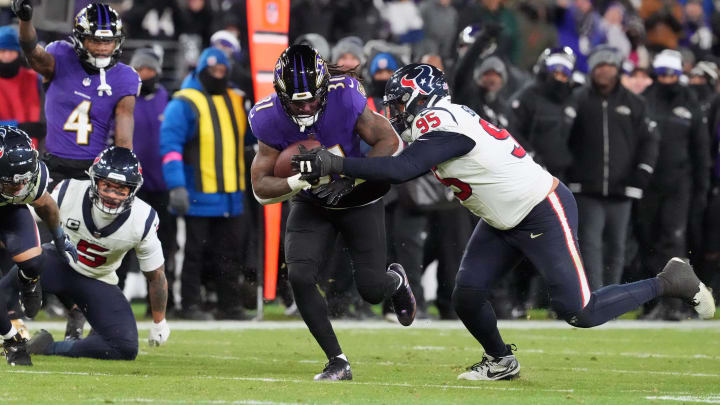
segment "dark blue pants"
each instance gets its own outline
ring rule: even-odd
[[[36,223],[27,205],[23,204],[21,205],[10,205],[0,206],[0,240],[11,257],[15,256],[32,248],[40,246],[40,237]]]
[[[552,307],[562,319],[577,327],[590,327],[599,325],[641,305],[658,295],[658,282],[654,278],[629,284],[608,286],[591,293],[586,277],[577,242],[577,207],[572,193],[562,183],[540,203],[514,228],[507,230],[498,230],[481,221],[476,227],[467,245],[457,277],[453,297],[453,303],[457,313],[468,329],[484,347],[487,353],[494,356],[501,356],[507,351],[498,331],[495,314],[488,300],[493,283],[500,276],[514,267],[524,258],[528,258],[544,278],[550,294],[550,302]]]
[[[78,305],[95,332],[86,338],[75,341],[58,341],[49,346],[45,354],[73,357],[83,357],[118,360],[133,360],[138,354],[138,334],[136,322],[129,303],[118,287],[80,274],[63,261],[52,244],[43,244],[43,253],[45,257],[44,270],[40,279],[43,290],[50,293],[67,296]],[[0,282],[0,291],[5,293],[18,288],[17,267],[14,267]],[[4,329],[5,321],[6,311],[0,311],[0,330]]]

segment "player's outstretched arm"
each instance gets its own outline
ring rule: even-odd
[[[52,80],[55,68],[55,59],[50,53],[46,52],[42,46],[38,45],[37,34],[35,29],[31,22],[33,10],[31,0],[13,0],[11,5],[13,12],[19,17],[19,41],[22,48],[31,67],[37,72],[43,76],[45,82]]]
[[[259,148],[251,166],[251,180],[253,191],[257,201],[264,205],[284,201],[288,199],[304,188],[308,188],[312,185],[306,181],[299,179],[300,174],[286,178],[274,177],[274,171],[275,163],[280,153],[281,152],[260,141],[258,142]]]
[[[402,149],[402,144],[399,137],[388,120],[383,116],[374,112],[366,106],[364,110],[358,118],[355,127],[356,131],[365,142],[372,147],[366,156],[371,157],[390,156],[398,153]]]
[[[38,215],[48,227],[53,236],[53,242],[57,250],[64,259],[67,260],[66,251],[76,263],[78,259],[78,254],[76,249],[64,232],[61,225],[59,209],[55,201],[46,191],[43,195],[31,203],[35,211]]]
[[[134,110],[136,101],[134,96],[126,96],[121,99],[118,102],[115,109],[115,120],[116,124],[115,133],[115,145],[118,146],[132,149],[133,145],[134,117]]]
[[[165,319],[168,296],[168,286],[164,270],[164,265],[162,265],[155,270],[143,273],[149,283],[148,294],[154,323],[159,323]]]
[[[162,265],[155,270],[148,272],[143,272],[149,283],[149,295],[150,303],[153,319],[153,323],[151,327],[148,342],[150,346],[158,346],[165,343],[168,339],[170,335],[170,329],[165,318],[166,314],[166,308],[168,296],[168,286],[164,271],[164,265]]]

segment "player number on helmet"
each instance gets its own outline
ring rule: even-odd
[[[69,116],[64,125],[63,130],[67,131],[76,132],[76,137],[78,145],[87,145],[89,142],[89,137],[93,129],[89,114],[91,102],[86,100],[80,103],[72,112]]]

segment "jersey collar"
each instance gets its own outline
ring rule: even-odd
[[[84,196],[82,205],[83,219],[90,233],[97,238],[109,236],[120,228],[128,219],[132,210],[130,209],[119,215],[113,222],[101,229],[98,229],[93,220],[91,211],[92,209],[92,203],[88,192],[86,192]]]

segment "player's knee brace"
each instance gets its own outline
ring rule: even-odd
[[[35,279],[42,273],[44,260],[44,255],[42,254],[22,262],[18,262],[17,265],[23,276],[27,279]]]
[[[454,308],[457,314],[462,317],[463,314],[475,311],[482,306],[485,302],[489,301],[490,295],[490,291],[485,289],[480,289],[456,286],[453,291],[452,296],[452,300]]]

